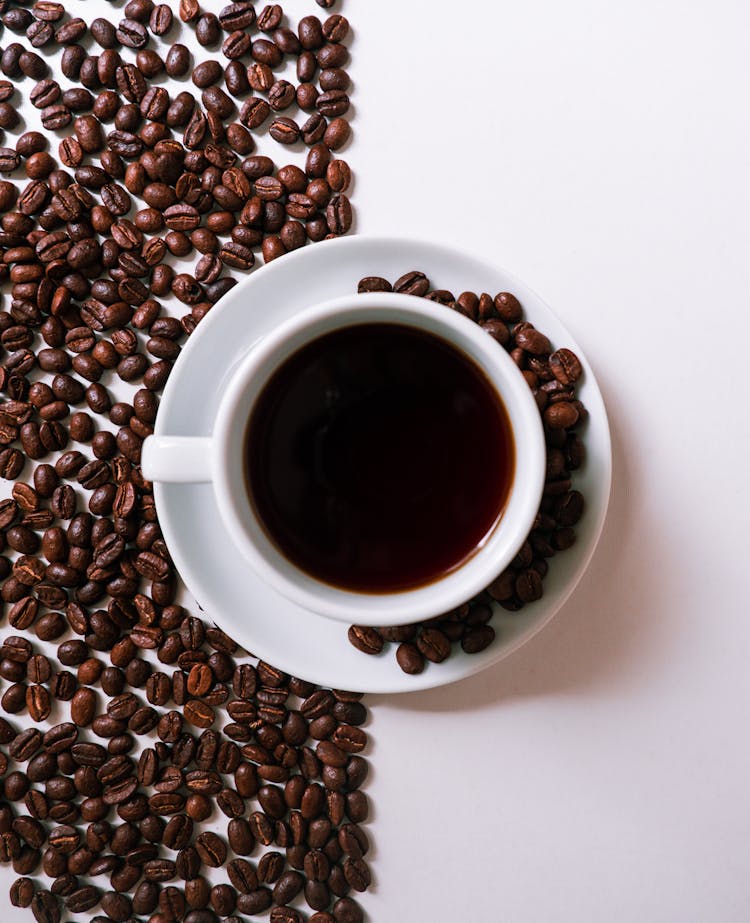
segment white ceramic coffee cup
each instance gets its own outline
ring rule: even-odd
[[[506,351],[476,324],[456,312],[413,296],[379,292],[339,298],[301,311],[255,344],[233,373],[219,407],[212,436],[151,435],[143,442],[142,467],[145,478],[157,482],[211,482],[222,518],[231,537],[258,575],[285,597],[314,612],[341,621],[383,626],[419,621],[449,611],[477,594],[502,572],[516,554],[530,530],[539,506],[544,480],[546,452],[540,414],[526,382]],[[250,501],[246,490],[244,445],[247,423],[257,398],[280,365],[305,344],[337,329],[371,323],[401,324],[441,337],[476,364],[499,394],[509,417],[515,444],[515,471],[506,507],[498,523],[470,558],[452,572],[424,586],[392,593],[365,593],[337,588],[314,578],[291,563],[269,538]]]

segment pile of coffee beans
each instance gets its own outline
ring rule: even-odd
[[[376,275],[360,279],[358,292],[392,291],[423,297],[444,308],[455,310],[477,323],[510,354],[531,389],[543,421],[547,453],[546,475],[543,496],[533,528],[511,564],[483,593],[454,610],[421,623],[377,628],[352,624],[348,632],[349,642],[365,654],[379,655],[388,644],[396,645],[395,655],[400,668],[408,674],[420,674],[428,662],[438,664],[447,659],[458,644],[466,654],[479,653],[494,641],[496,632],[491,623],[496,603],[512,613],[541,598],[550,558],[572,546],[576,538],[575,527],[584,512],[584,496],[572,486],[573,473],[582,466],[586,453],[578,430],[587,420],[588,413],[575,392],[582,373],[581,363],[571,349],[554,348],[548,337],[524,319],[522,305],[512,293],[502,292],[495,295],[466,291],[457,296],[445,289],[433,289],[425,273],[414,270],[403,275],[394,283]]]
[[[0,476],[14,485],[0,502],[0,594],[8,627],[0,639],[0,858],[17,872],[10,899],[43,923],[94,914],[94,920],[211,923],[269,912],[273,923],[359,923],[364,914],[351,895],[368,887],[365,778],[366,712],[359,694],[316,687],[251,657],[220,630],[191,613],[158,525],[152,491],[139,468],[142,441],[152,432],[161,392],[184,340],[260,252],[265,262],[303,245],[350,229],[349,166],[332,155],[348,141],[347,19],[309,15],[292,25],[278,4],[230,3],[213,14],[193,0],[172,4],[133,0],[88,24],[69,9],[84,4],[0,2],[0,144],[0,279],[5,297],[0,317]],[[255,149],[260,139],[272,150],[302,153],[302,163],[281,165]],[[25,124],[14,105],[24,95],[32,105],[24,114]],[[290,61],[296,69],[296,84],[280,76]],[[197,62],[189,45],[207,50]]]
[[[0,649],[2,676],[10,682],[1,703],[6,713],[28,713],[34,724],[0,718],[1,763],[4,796],[0,806],[0,857],[20,875],[11,888],[12,904],[30,908],[41,923],[99,908],[98,923],[142,918],[206,923],[269,911],[274,923],[300,923],[302,902],[312,909],[311,923],[362,921],[362,909],[349,895],[369,886],[368,839],[360,824],[368,818],[368,800],[360,788],[367,774],[361,725],[368,717],[359,695],[323,689],[290,677],[264,662],[252,663],[225,634],[170,604],[152,624],[133,617],[103,658],[94,633],[58,644],[56,656],[37,653],[28,633],[6,637]],[[163,669],[156,668],[143,652],[155,649]],[[29,876],[43,875],[52,880],[47,888]]]

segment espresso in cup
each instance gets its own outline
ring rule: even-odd
[[[429,619],[464,603],[493,581],[513,560],[533,524],[542,493],[545,471],[545,442],[539,412],[528,385],[505,350],[468,318],[410,295],[378,292],[338,298],[301,310],[269,332],[226,374],[210,434],[181,435],[158,431],[143,442],[142,471],[151,481],[201,484],[202,499],[216,505],[217,542],[232,541],[257,576],[287,600],[312,613],[348,623],[395,625]],[[189,361],[190,343],[180,360]]]
[[[446,340],[428,331],[396,323],[364,323],[333,330],[308,342],[283,361],[266,382],[255,401],[246,428],[244,457],[247,491],[251,505],[268,538],[290,563],[314,578],[339,589],[370,594],[394,593],[427,585],[457,570],[481,548],[503,515],[514,478],[516,452],[511,424],[501,397],[478,365]]]

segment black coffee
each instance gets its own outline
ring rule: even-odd
[[[297,351],[272,376],[257,401],[248,424],[246,440],[246,467],[250,499],[271,540],[292,563],[316,578],[339,588],[375,593],[392,592],[427,584],[457,568],[479,548],[504,510],[514,472],[514,445],[508,417],[500,398],[479,368],[443,339],[402,325],[369,324],[350,327],[322,336]]]

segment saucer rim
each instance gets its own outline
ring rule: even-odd
[[[437,242],[389,235],[353,235],[317,243],[312,247],[304,247],[250,273],[229,291],[204,318],[181,352],[164,390],[155,426],[155,433],[163,434],[179,391],[182,372],[210,330],[222,323],[228,308],[262,277],[266,280],[279,274],[294,276],[297,265],[332,251],[341,251],[343,263],[347,251],[374,250],[373,265],[377,267],[377,250],[392,250],[404,256],[404,267],[411,259],[410,250],[429,252],[437,263],[442,256],[476,268],[478,273],[501,275],[524,302],[530,295],[565,333],[565,345],[578,355],[584,367],[588,409],[595,410],[601,452],[597,460],[596,479],[600,484],[596,522],[588,521],[588,538],[583,552],[579,542],[577,565],[567,576],[555,597],[535,603],[531,619],[514,637],[503,643],[501,634],[486,650],[472,656],[456,650],[451,657],[453,669],[445,669],[447,664],[428,664],[423,673],[411,676],[398,670],[371,682],[365,676],[382,665],[382,655],[373,657],[357,652],[362,659],[362,692],[397,693],[423,690],[449,684],[475,674],[514,653],[545,627],[569,599],[590,564],[603,530],[611,492],[612,476],[612,453],[610,428],[601,391],[589,361],[566,327],[544,299],[514,274],[499,266],[456,247]],[[340,683],[312,668],[302,672],[285,668],[283,652],[258,651],[257,639],[248,645],[248,637],[241,624],[221,615],[215,623],[254,654],[275,663],[281,668],[321,685],[340,687]],[[179,537],[173,533],[167,512],[161,529],[183,583],[199,604],[215,594],[194,591],[205,589],[205,581],[196,576],[182,556]],[[168,485],[155,482],[154,492],[157,511],[169,508]],[[309,613],[310,620],[333,621],[314,613]],[[281,604],[295,605],[273,591]],[[495,604],[495,622],[503,611]],[[456,661],[460,658],[462,670],[456,671]],[[344,634],[343,622],[335,622]]]

